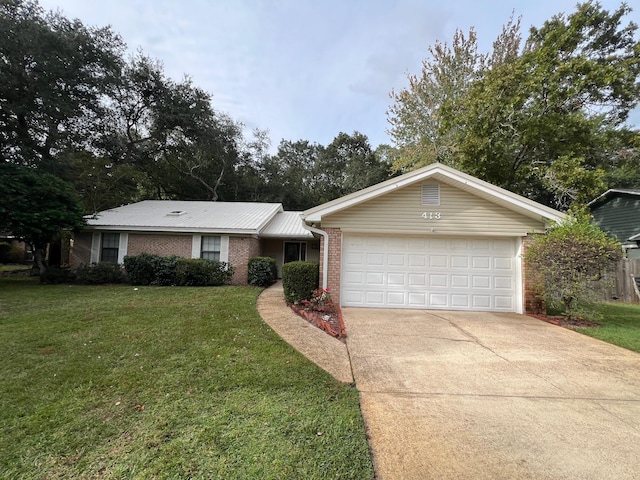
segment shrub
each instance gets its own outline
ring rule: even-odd
[[[283,265],[282,270],[282,279],[285,298],[288,302],[296,304],[312,297],[314,290],[318,289],[319,273],[319,266],[317,263],[304,261],[295,261]]]
[[[547,235],[536,237],[527,250],[525,257],[528,279],[537,291],[541,293],[547,305],[553,308],[563,308],[568,319],[575,316],[581,303],[592,302],[601,298],[601,290],[607,286],[606,274],[622,256],[622,249],[618,242],[610,238],[594,224],[591,217],[587,212],[575,211],[564,222],[549,229]]]
[[[86,284],[100,284],[123,283],[127,280],[121,265],[109,262],[101,262],[88,265],[82,265],[75,270],[75,283]]]
[[[155,256],[153,264],[155,276],[150,285],[169,286],[179,284],[177,277],[178,272],[177,268],[180,257],[174,256],[163,257],[159,256]]]
[[[176,268],[176,284],[183,286],[217,286],[226,284],[230,282],[233,274],[233,267],[227,263],[205,259],[194,259],[178,258]]]
[[[135,285],[150,285],[156,280],[156,267],[158,256],[144,253],[136,256],[124,256],[124,267],[130,282]]]
[[[277,279],[277,268],[275,259],[271,257],[252,257],[248,263],[248,283],[251,285],[266,287],[274,283]]]
[[[40,282],[46,284],[56,284],[67,283],[71,282],[76,278],[72,271],[68,268],[64,268],[49,266],[45,270],[40,276]]]

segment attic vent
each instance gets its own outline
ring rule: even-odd
[[[167,216],[178,216],[182,215],[186,213],[186,211],[180,210],[175,210],[168,213]]]
[[[431,184],[423,184],[421,192],[421,205],[432,205],[436,206],[440,205],[439,184],[435,183]]]

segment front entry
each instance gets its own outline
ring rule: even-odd
[[[302,261],[306,260],[307,256],[306,242],[293,242],[284,242],[284,262],[282,263],[287,263],[295,261]]]

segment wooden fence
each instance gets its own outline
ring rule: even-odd
[[[613,273],[614,277],[614,286],[606,290],[605,297],[606,300],[616,300],[625,303],[639,303],[639,299],[634,289],[634,280],[632,276],[640,277],[640,259],[636,259],[630,260],[624,257],[618,264],[615,272]]]

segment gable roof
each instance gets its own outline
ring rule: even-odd
[[[281,204],[275,203],[223,202],[191,201],[146,200],[140,202],[123,206],[100,212],[87,219],[87,227],[111,230],[130,230],[156,232],[186,232],[257,234],[283,209]]]
[[[605,192],[587,204],[589,207],[593,208],[599,204],[604,203],[610,199],[616,196],[621,195],[627,195],[640,196],[640,189],[610,189]]]
[[[313,234],[308,230],[304,228],[304,224],[301,218],[301,212],[287,211],[283,211],[277,213],[269,223],[264,228],[260,233],[260,237],[279,237],[298,238],[313,238]]]
[[[435,163],[430,165],[378,184],[310,209],[303,212],[303,218],[307,224],[320,223],[323,216],[329,215],[359,204],[406,186],[429,179],[439,181],[468,192],[509,209],[520,213],[531,218],[550,220],[559,222],[565,218],[565,214],[516,194],[439,163]]]

